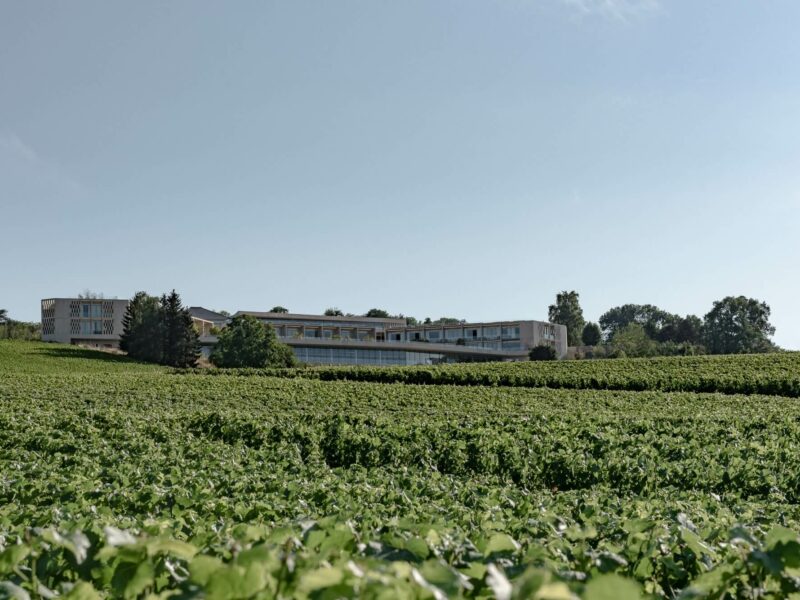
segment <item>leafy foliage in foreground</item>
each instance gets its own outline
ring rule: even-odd
[[[314,378],[326,381],[338,380],[436,385],[543,387],[574,389],[598,389],[640,391],[649,390],[703,392],[716,392],[730,394],[763,394],[800,397],[800,351],[765,355],[692,356],[580,361],[494,363],[466,363],[431,366],[385,367],[335,366],[284,370],[239,370],[238,374]]]
[[[30,597],[321,598],[428,598],[457,597],[538,598],[737,597],[784,598],[797,593],[800,562],[797,456],[800,439],[800,406],[795,400],[777,397],[494,387],[418,386],[232,376],[188,377],[130,363],[108,363],[105,374],[78,368],[85,359],[71,358],[73,369],[8,370],[0,359],[0,597]]]

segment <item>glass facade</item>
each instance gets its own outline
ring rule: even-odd
[[[69,330],[70,336],[107,336],[114,335],[114,310],[112,302],[100,299],[96,300],[79,299],[81,300],[70,300],[69,311],[70,317]],[[53,324],[53,330],[50,336],[54,334],[55,324]]]
[[[435,326],[425,326],[414,328],[406,328],[402,331],[392,331],[387,334],[387,340],[394,342],[404,341],[413,342],[426,342],[440,344],[455,344],[492,349],[516,348],[521,346],[512,344],[506,345],[501,342],[512,340],[520,340],[521,329],[520,324],[499,325]]]
[[[488,327],[483,327],[483,338],[489,340],[500,339],[500,326],[490,326]]]
[[[398,365],[437,364],[447,362],[455,362],[455,360],[439,353],[419,352],[385,349],[322,348],[314,347],[292,347],[299,361],[312,364],[345,364],[368,365]]]
[[[445,329],[445,339],[449,341],[460,339],[464,337],[464,332],[463,328],[453,328],[449,329]]]
[[[103,320],[81,320],[78,325],[79,331],[73,333],[84,335],[103,335]]]

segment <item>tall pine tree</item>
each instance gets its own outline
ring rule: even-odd
[[[162,348],[162,364],[183,368],[196,366],[199,350],[198,334],[194,328],[188,308],[184,308],[177,293],[174,289],[169,295],[163,295],[161,299],[161,306],[163,327]]]

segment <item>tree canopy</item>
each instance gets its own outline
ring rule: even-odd
[[[149,295],[145,292],[137,292],[129,303],[123,319],[123,331],[120,338],[120,348],[132,357],[142,361],[158,363],[182,368],[195,366],[199,355],[198,335],[194,327],[188,308],[183,307],[178,293],[174,290],[169,294],[165,294],[159,299]]]
[[[0,339],[35,340],[41,339],[41,323],[33,323],[17,321],[9,317],[7,309],[0,309]]]
[[[161,363],[163,354],[162,329],[162,309],[159,299],[149,295],[143,291],[136,293],[129,303],[123,319],[123,331],[120,338],[120,349],[128,353],[131,357],[148,362]]]
[[[579,300],[579,294],[575,291],[563,291],[557,295],[555,304],[549,306],[548,313],[548,318],[551,323],[561,324],[567,326],[568,345],[573,346],[577,346],[581,344],[581,336],[584,328],[585,322]]]
[[[584,346],[594,346],[599,344],[601,340],[601,330],[598,324],[593,322],[587,322],[583,329],[581,337]]]
[[[614,336],[611,346],[613,352],[622,357],[643,357],[658,355],[658,344],[651,338],[647,334],[643,324],[632,322],[618,330]]]
[[[288,309],[282,306],[279,305],[274,307],[268,312],[277,313],[289,313]]]
[[[776,348],[769,338],[774,334],[775,328],[768,322],[772,310],[765,302],[743,296],[730,296],[714,303],[711,311],[705,315],[704,329],[706,345],[711,353],[750,353],[767,352]]]
[[[233,318],[229,324],[220,332],[217,345],[211,355],[211,362],[221,368],[238,367],[293,366],[295,363],[294,354],[288,346],[279,342],[272,326],[264,324],[251,315],[241,315]],[[276,347],[282,345],[288,352]]]
[[[452,317],[441,317],[437,319],[430,322],[432,324],[461,324],[466,323],[466,320]]]
[[[324,312],[325,317],[326,316],[344,316],[344,313],[339,308],[335,307],[330,307],[332,308],[327,308]]]
[[[532,361],[553,360],[557,360],[557,352],[553,346],[546,344],[538,345],[532,348],[529,353],[529,359]]]
[[[666,324],[673,322],[677,316],[667,312],[653,305],[627,304],[610,309],[600,317],[599,322],[606,340],[612,342],[616,332],[632,324],[638,324],[642,326],[646,334],[652,339],[656,339],[657,335]]]

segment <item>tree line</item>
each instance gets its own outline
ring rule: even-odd
[[[138,291],[130,301],[123,320],[123,330],[120,340],[120,349],[135,359],[181,368],[196,367],[200,354],[199,335],[194,325],[189,309],[183,306],[179,294],[174,290],[169,294],[164,294],[160,298]],[[219,367],[235,367],[296,366],[296,360],[292,349],[279,341],[272,326],[261,322],[251,315],[242,315],[232,318],[229,324],[217,333],[218,341],[210,356],[211,363]]]
[[[421,321],[412,316],[407,316],[402,313],[394,315],[385,309],[375,308],[371,308],[365,314],[346,313],[337,307],[330,307],[325,310],[323,314],[327,316],[360,317],[394,319],[401,319],[405,320],[407,326],[425,325],[432,324],[453,324],[466,323],[466,320],[454,317],[441,317],[435,320],[427,317]],[[288,309],[279,305],[272,308],[269,312],[278,313],[289,313]]]
[[[133,358],[147,362],[151,362],[180,368],[195,367],[200,354],[198,334],[194,326],[188,308],[183,306],[179,294],[173,289],[170,294],[164,294],[159,298],[142,291],[136,293],[129,303],[123,319],[123,331],[120,338],[120,348]]]
[[[548,318],[551,322],[566,325],[569,346],[592,346],[596,352],[610,356],[647,356],[664,355],[760,353],[780,350],[770,339],[776,330],[769,321],[771,310],[766,302],[743,296],[729,296],[715,302],[703,318],[691,314],[683,316],[669,312],[650,304],[627,304],[611,308],[601,315],[597,323],[585,321],[577,291],[564,291],[556,295],[556,302],[548,307]]]
[[[9,317],[7,309],[0,309],[0,339],[11,339],[31,341],[41,339],[41,324],[37,323],[25,322],[16,320]]]

